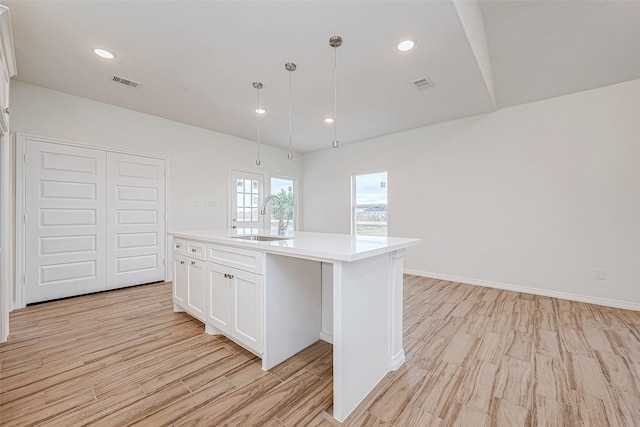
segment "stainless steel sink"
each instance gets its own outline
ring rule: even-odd
[[[294,239],[291,237],[268,236],[260,235],[241,235],[239,236],[232,236],[231,238],[243,240],[260,241],[274,241],[287,240]]]

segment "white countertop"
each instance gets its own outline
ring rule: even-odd
[[[178,238],[264,251],[270,253],[302,257],[309,257],[327,260],[340,261],[354,261],[390,252],[420,244],[422,240],[413,238],[366,236],[355,236],[347,234],[320,233],[314,232],[286,231],[284,237],[291,237],[287,240],[271,241],[255,241],[236,239],[232,237],[250,234],[268,236],[278,236],[276,231],[261,229],[245,229],[241,228],[236,230],[222,229],[214,229],[170,232],[169,235]]]

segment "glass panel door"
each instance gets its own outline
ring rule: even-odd
[[[257,229],[264,228],[264,218],[260,213],[260,204],[263,199],[263,175],[249,172],[233,170],[231,175],[230,192],[231,196],[230,200],[229,223],[231,228],[252,228]]]

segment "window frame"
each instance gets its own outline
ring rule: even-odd
[[[298,221],[299,221],[298,202],[298,189],[299,185],[298,182],[298,178],[284,175],[274,174],[276,175],[268,175],[268,194],[265,195],[265,199],[269,195],[273,194],[272,187],[272,180],[274,179],[288,180],[292,182],[293,202],[293,228],[288,228],[287,230],[295,231],[300,229]],[[265,228],[271,229],[271,213],[269,213],[269,218],[264,220],[266,221]]]

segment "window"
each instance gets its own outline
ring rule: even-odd
[[[295,199],[296,181],[295,179],[287,178],[271,177],[271,194],[279,197],[283,205],[283,223],[285,230],[296,230],[296,216],[297,216]],[[270,228],[277,231],[279,215],[277,203],[271,203]]]
[[[253,222],[259,220],[258,211],[259,203],[258,180],[240,179],[236,179],[237,213],[237,222]]]
[[[371,173],[355,174],[352,177],[352,233],[358,235],[387,236],[388,230],[387,187],[387,172],[385,171]]]

